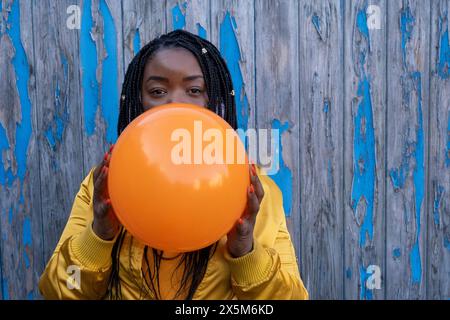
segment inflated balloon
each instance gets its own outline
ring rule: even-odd
[[[108,177],[108,189],[114,211],[122,225],[136,238],[153,248],[170,252],[184,252],[198,250],[215,242],[228,233],[244,211],[247,200],[247,189],[250,183],[247,157],[244,147],[237,134],[226,121],[208,109],[188,104],[174,103],[156,107],[145,112],[131,122],[119,137],[111,155]]]

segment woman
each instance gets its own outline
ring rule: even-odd
[[[105,185],[106,185],[111,148],[105,155],[101,164],[92,169],[83,182],[74,202],[69,219],[57,246],[40,279],[39,288],[44,297],[50,299],[280,299],[308,299],[308,294],[300,277],[294,249],[287,229],[282,204],[282,194],[273,181],[265,175],[258,176],[260,170],[254,166],[250,167],[251,184],[247,193],[247,210],[227,235],[211,246],[194,252],[182,253],[161,252],[142,244],[122,227],[113,212]],[[122,90],[118,128],[119,135],[134,118],[152,107],[172,102],[191,103],[211,109],[227,121],[233,128],[237,127],[233,88],[229,71],[217,48],[210,42],[183,30],[176,30],[153,40],[139,51],[128,67]],[[71,276],[75,269],[79,276]]]

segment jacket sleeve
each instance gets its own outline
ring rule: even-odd
[[[92,196],[93,192],[93,168],[82,183],[74,201],[70,216],[58,243],[39,281],[39,289],[44,298],[49,299],[102,299],[106,292],[112,263],[111,254],[115,240],[105,241],[98,237],[92,230],[93,212]]]
[[[225,250],[224,256],[230,267],[232,288],[238,299],[247,300],[303,300],[309,297],[300,275],[295,252],[286,223],[281,192],[269,177],[260,178],[265,191],[265,195],[258,214],[257,221],[255,226],[253,251],[239,258],[234,258]]]

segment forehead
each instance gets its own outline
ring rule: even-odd
[[[146,64],[144,74],[147,75],[153,74],[158,75],[171,76],[184,75],[203,74],[196,58],[189,50],[182,48],[164,48],[157,51]]]

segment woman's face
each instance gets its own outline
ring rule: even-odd
[[[156,106],[174,102],[195,104],[200,106],[207,107],[208,98],[205,83],[201,69],[194,55],[189,51],[183,48],[172,48],[168,49],[161,49],[157,51],[147,63],[145,67],[144,72],[141,90],[141,100],[145,111]]]

